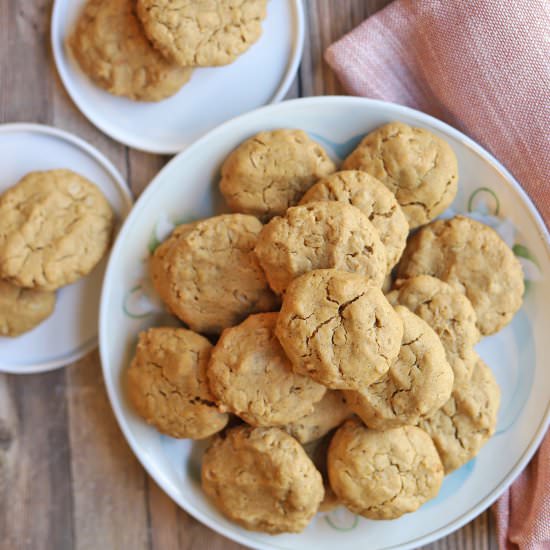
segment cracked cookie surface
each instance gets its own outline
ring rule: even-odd
[[[255,252],[266,274],[270,286],[277,294],[282,294],[293,279],[307,272],[317,269],[333,268],[346,272],[357,273],[367,276],[374,286],[381,287],[386,274],[387,261],[385,248],[381,241],[375,228],[365,215],[357,208],[348,204],[334,201],[320,201],[290,208],[284,217],[275,217],[264,227],[259,236]]]
[[[298,533],[304,529],[316,513],[323,498],[323,483],[321,475],[298,442],[284,431],[277,428],[255,428],[243,426],[228,430],[223,436],[216,436],[204,455],[202,465],[202,486],[204,491],[223,514],[246,529],[274,534],[286,532]]]
[[[443,212],[451,203],[456,195],[458,179],[458,166],[456,157],[451,147],[444,140],[424,129],[412,127],[400,122],[392,122],[381,127],[368,134],[359,145],[344,161],[342,169],[361,170],[370,174],[379,180],[394,193],[406,216],[411,229],[427,223]]]
[[[276,334],[292,363],[294,371],[311,377],[318,382],[332,389],[359,389],[376,381],[386,373],[399,353],[403,331],[403,322],[378,288],[373,286],[366,276],[333,270],[316,270],[302,276],[291,283],[284,297],[276,328]]]
[[[393,193],[386,188],[380,181],[365,172],[354,170],[340,171],[323,178],[310,188],[301,199],[300,204],[316,201],[338,201],[350,204],[360,209],[368,218],[378,232],[380,239],[385,247],[387,256],[388,272],[396,265],[404,250],[409,231],[409,226],[406,218]]]
[[[161,432],[175,438],[202,439],[208,437],[224,428],[228,421],[228,415],[219,411],[208,386],[206,370],[212,347],[208,340],[200,335],[182,328],[163,327],[150,329],[140,334],[135,355],[126,374],[128,397],[139,415]]]
[[[500,401],[500,390],[491,370],[479,357],[470,381],[463,383],[454,390],[452,396],[446,404],[429,419],[423,421],[418,425],[432,437],[447,474],[463,465],[477,455],[481,448],[495,432]]]
[[[331,442],[328,454],[328,468],[330,483],[338,498],[353,512],[371,519],[393,519],[414,511],[427,501],[435,497],[438,493],[444,476],[442,463],[428,434],[416,427],[408,426],[382,431],[369,430],[357,420],[348,420],[336,433]]]
[[[183,67],[225,65],[232,62],[258,40],[262,32],[261,24],[267,13],[267,0],[137,0],[137,10],[148,38],[165,57]]]
[[[208,367],[208,377],[211,390],[221,408],[237,415],[252,426],[283,426],[313,412],[314,404],[321,400],[326,391],[325,387],[302,375],[294,373],[291,365],[274,333],[278,313],[264,313],[250,316],[240,325],[224,330],[213,351]]]
[[[276,310],[278,301],[269,288],[265,276],[253,251],[263,225],[256,217],[239,214],[225,214],[176,228],[171,237],[157,248],[150,262],[150,272],[154,287],[169,309],[192,329],[202,333],[219,333],[225,328],[238,324],[251,313]]]
[[[5,336],[14,337],[31,330],[47,318],[53,313],[56,302],[56,297],[54,292],[34,290],[32,289],[23,289],[5,281],[0,280],[0,336]]]
[[[284,215],[288,207],[296,205],[306,190],[320,178],[335,171],[335,165],[322,147],[301,130],[280,129],[260,133],[242,143],[229,155],[222,166],[221,173],[220,190],[232,210],[254,215],[265,221],[276,215]]]
[[[445,357],[445,352],[439,338],[426,322],[402,306],[396,306],[395,311],[401,319],[404,327],[401,347],[397,358],[383,377],[369,386],[356,391],[348,391],[344,392],[348,405],[370,428],[382,430],[400,426],[417,424],[419,420],[433,415],[450,397],[454,380],[453,372]]]
[[[109,204],[97,186],[75,172],[63,169],[29,173],[0,197],[0,277],[19,286],[43,290],[53,290],[73,282],[89,273],[103,257],[109,246],[113,228],[113,213]]]
[[[346,403],[343,395],[339,391],[333,390],[328,390],[324,396],[319,402],[315,403],[312,412],[283,427],[286,431],[304,445],[320,439],[333,429],[340,425],[353,414]]]
[[[457,216],[447,220],[438,220],[421,229],[410,239],[398,268],[398,278],[409,278],[424,274],[443,280],[466,295],[472,305],[477,316],[477,325],[482,335],[493,334],[509,323],[522,304],[524,284],[522,267],[512,251],[493,229],[477,221],[461,216]]]
[[[112,94],[142,101],[159,101],[176,93],[190,78],[193,70],[181,67],[165,60],[159,52],[154,49],[147,39],[137,15],[134,0],[88,0],[74,30],[67,43],[83,71],[98,85]]]
[[[391,303],[404,306],[429,324],[439,337],[444,348],[448,362],[453,370],[455,386],[470,379],[477,360],[477,355],[472,347],[480,340],[480,335],[476,325],[477,317],[469,300],[459,290],[440,280],[427,275],[421,275],[413,278],[396,281],[395,289],[386,296]]]

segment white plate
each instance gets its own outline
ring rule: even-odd
[[[539,215],[516,181],[494,158],[464,135],[445,124],[422,113],[396,105],[359,98],[341,97],[320,97],[287,102],[255,111],[225,124],[208,134],[171,161],[159,174],[142,195],[120,232],[107,270],[102,297],[100,319],[100,349],[104,375],[110,399],[120,425],[134,452],[157,483],[182,507],[202,522],[230,538],[254,548],[271,549],[404,548],[418,547],[445,535],[466,523],[492,503],[527,463],[542,438],[549,417],[550,375],[545,347],[550,331],[550,263],[549,236]],[[212,507],[201,491],[199,482],[200,458],[204,443],[194,444],[188,440],[177,441],[160,435],[136,416],[125,401],[121,385],[121,376],[133,353],[138,332],[146,327],[164,323],[167,317],[159,307],[146,275],[147,250],[165,236],[174,223],[211,215],[222,205],[217,188],[219,167],[226,155],[242,141],[258,131],[280,127],[302,128],[321,143],[337,158],[343,158],[353,148],[364,133],[391,120],[400,120],[413,125],[428,128],[448,141],[457,154],[460,170],[459,193],[452,207],[455,212],[467,212],[495,227],[521,258],[528,281],[528,288],[523,306],[510,325],[496,335],[484,339],[478,347],[480,355],[493,368],[502,390],[502,404],[496,434],[473,461],[446,478],[439,496],[416,512],[394,521],[369,521],[355,516],[342,508],[327,514],[319,514],[301,535],[270,536],[245,531],[227,520]]]
[[[47,320],[31,331],[16,338],[0,338],[0,372],[24,374],[48,371],[78,360],[97,346],[98,318],[101,286],[107,260],[105,259],[86,277],[75,283],[57,291],[57,301],[55,311]],[[132,207],[132,199],[122,178],[117,170],[101,153],[79,138],[54,128],[33,124],[7,124],[0,127],[0,193],[12,186],[29,171],[69,168],[88,178],[102,190],[116,213],[120,224]]]
[[[174,96],[158,103],[143,103],[113,96],[93,84],[66,50],[65,42],[86,0],[56,0],[53,8],[51,28],[52,47],[58,72],[70,96],[86,117],[100,129],[114,139],[131,147],[153,153],[172,154],[180,151],[206,132],[225,121],[268,103],[280,101],[286,94],[296,72],[301,58],[304,39],[304,15],[301,0],[271,0],[268,4],[268,14],[263,23],[263,32],[259,41],[233,63],[223,67],[196,69],[189,82]]]

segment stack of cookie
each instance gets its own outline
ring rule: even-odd
[[[248,529],[273,533],[301,531],[316,513],[339,503],[370,519],[392,519],[413,511],[437,494],[444,476],[474,457],[495,430],[500,393],[491,371],[473,349],[482,336],[494,333],[508,323],[521,304],[523,289],[522,269],[512,252],[491,228],[465,217],[431,221],[448,207],[457,192],[457,161],[449,145],[428,131],[393,122],[370,133],[344,162],[340,172],[321,146],[300,130],[277,130],[258,133],[233,151],[222,166],[220,188],[233,212],[178,227],[151,257],[151,280],[168,309],[190,328],[154,328],[141,334],[137,352],[127,373],[129,397],[141,416],[160,431],[174,437],[205,438],[217,433],[203,458],[202,479],[204,491],[226,516]]]
[[[97,186],[78,174],[68,170],[59,169],[50,171],[29,173],[15,185],[0,196],[0,336],[17,336],[32,329],[51,315],[55,307],[57,289],[70,284],[89,273],[103,257],[109,247],[114,221],[111,207]]]
[[[68,41],[69,48],[84,72],[98,85],[112,94],[142,101],[159,101],[175,94],[190,79],[193,68],[224,65],[232,62],[258,40],[262,31],[261,22],[266,17],[266,0],[88,0]]]

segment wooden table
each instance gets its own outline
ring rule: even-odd
[[[0,549],[46,549],[159,550],[180,549],[207,550],[244,548],[214,533],[181,510],[157,487],[132,454],[113,416],[104,388],[97,351],[62,370],[41,375],[25,376],[0,375]],[[56,74],[49,46],[49,25],[52,0],[0,0],[0,123],[21,121],[50,124],[75,133],[96,146],[113,161],[137,195],[167,161],[167,157],[136,152],[112,141],[88,122],[69,99]],[[302,64],[288,97],[343,93],[334,75],[323,60],[323,52],[328,45],[386,4],[389,0],[305,0],[308,30]],[[497,547],[492,516],[486,512],[462,529],[430,547],[441,549],[484,549]]]

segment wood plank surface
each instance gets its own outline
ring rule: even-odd
[[[159,550],[235,550],[242,547],[214,533],[181,510],[161,491],[141,467],[126,443],[112,413],[103,384],[97,351],[63,370],[41,375],[25,376],[0,375],[0,549]],[[87,121],[70,100],[56,75],[49,46],[49,26],[52,0],[0,0],[0,122],[28,121],[55,125],[79,135],[105,153],[127,179],[134,193],[138,195],[169,158],[130,150],[108,138]],[[386,4],[389,0],[306,0],[307,32],[303,58],[298,75],[287,97],[344,93],[341,87],[323,59],[323,53],[327,46]],[[425,548],[452,550],[483,550],[496,548],[492,518],[489,513],[484,513],[461,530]]]

